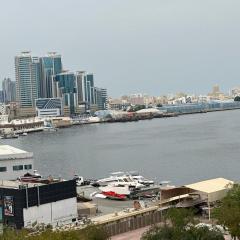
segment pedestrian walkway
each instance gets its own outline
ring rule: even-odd
[[[112,237],[111,240],[131,240],[129,239],[134,240],[140,240],[142,235],[149,227],[145,227],[143,228],[142,228],[132,231],[122,234],[118,235]]]
[[[146,228],[142,228],[132,231],[122,234],[118,235],[112,237],[111,240],[140,240],[143,233],[147,231],[148,229],[148,227],[144,227]],[[231,237],[228,235],[229,236],[225,236],[225,240],[231,240]]]

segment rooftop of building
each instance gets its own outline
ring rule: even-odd
[[[8,189],[16,189],[31,188],[49,185],[54,186],[52,185],[57,185],[59,189],[64,190],[61,186],[60,188],[59,185],[60,184],[62,186],[64,185],[68,187],[70,186],[75,188],[75,180],[71,180],[55,179],[50,179],[50,177],[47,179],[43,179],[42,181],[36,182],[25,182],[17,180],[0,180],[0,190],[1,188]]]
[[[25,188],[25,187],[29,188],[33,187],[46,185],[47,184],[39,183],[26,183],[18,181],[14,181],[0,180],[0,188],[17,189]]]
[[[0,145],[0,160],[20,158],[27,157],[25,158],[29,157],[32,157],[33,155],[33,153],[13,147],[9,145]]]
[[[15,154],[23,153],[27,153],[26,151],[13,147],[9,145],[0,145],[0,155]]]
[[[209,194],[221,191],[229,188],[229,185],[232,185],[234,182],[230,180],[223,178],[214,178],[216,179],[211,179],[195,183],[187,185],[184,186],[186,187],[195,190],[203,192]]]

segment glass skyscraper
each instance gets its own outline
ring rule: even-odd
[[[16,87],[16,96],[21,108],[35,108],[35,99],[50,99],[61,98],[63,103],[63,111],[65,115],[80,113],[81,109],[85,110],[86,112],[93,111],[97,108],[102,109],[106,109],[107,94],[106,89],[99,88],[95,88],[94,83],[94,75],[84,72],[86,71],[71,72],[63,71],[61,55],[54,52],[50,52],[46,56],[40,57],[32,57],[30,52],[22,52],[21,54],[15,57]],[[30,109],[25,109],[26,113]]]
[[[94,87],[94,78],[93,74],[86,74],[84,78],[85,97],[85,101],[89,103],[90,104],[95,104],[95,100]]]
[[[63,99],[64,106],[68,106],[70,110],[70,114],[75,114],[75,110],[77,105],[77,91],[75,74],[71,72],[62,72],[64,73],[57,74],[55,78],[60,92],[60,94]]]
[[[49,98],[56,97],[57,95],[57,90],[58,86],[56,85],[55,76],[60,73],[62,72],[62,64],[61,55],[57,54],[54,52],[50,52],[45,56],[40,58],[41,70],[41,79],[40,92],[40,96],[44,98]]]
[[[6,103],[12,102],[16,101],[16,82],[11,80],[10,78],[5,78],[2,83],[3,98],[3,102]]]
[[[38,97],[38,85],[40,84],[39,67],[39,63],[38,58],[33,58],[30,53],[31,52],[22,52],[21,54],[15,57],[15,65],[16,87],[16,99],[19,103],[21,108],[28,108],[34,107],[36,97],[37,99]]]
[[[89,74],[84,71],[78,71],[76,74],[77,93],[77,99],[78,105],[80,105],[84,104],[85,106],[85,110],[89,110],[91,107],[91,105],[95,105],[96,103],[96,98],[94,82],[94,76],[93,74]]]
[[[96,104],[98,108],[98,110],[106,110],[107,108],[107,89],[95,87],[94,90],[95,94],[95,98]]]

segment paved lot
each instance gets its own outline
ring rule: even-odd
[[[132,231],[128,232],[123,234],[117,235],[111,238],[111,240],[140,240],[142,235],[146,230],[147,232],[148,227],[144,227],[146,228],[142,228]],[[231,237],[229,236],[225,236],[225,240],[231,240]]]
[[[122,234],[112,237],[111,240],[140,240],[140,239],[142,235],[148,228],[149,227],[144,227],[146,228],[142,228],[132,231]]]

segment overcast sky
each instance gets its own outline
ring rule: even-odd
[[[140,92],[156,95],[171,93],[182,91],[192,93],[208,93],[214,84],[219,84],[223,91],[240,84],[240,0],[234,0],[98,0],[2,0],[0,11],[0,78],[9,77],[14,78],[14,56],[24,50],[31,50],[34,55],[43,55],[49,51],[56,51],[62,54],[64,68],[71,70],[84,70],[95,73],[95,84],[101,87],[107,87],[110,95],[115,97],[125,94]]]

